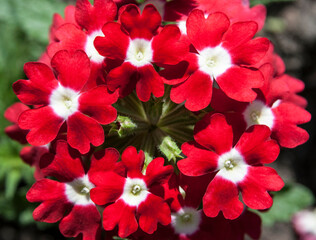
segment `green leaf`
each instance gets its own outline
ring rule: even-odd
[[[315,200],[312,192],[306,187],[300,184],[294,183],[287,185],[279,192],[274,193],[273,199],[274,203],[270,210],[266,212],[257,212],[261,217],[264,225],[270,226],[277,222],[289,222],[291,219],[294,213],[307,207],[312,205]]]
[[[250,3],[251,6],[256,6],[254,5],[262,4],[267,5],[271,3],[284,2],[292,2],[296,0],[251,0]]]
[[[31,39],[36,39],[42,43],[47,43],[48,39],[49,26],[51,25],[52,17],[55,12],[62,12],[66,5],[65,1],[59,0],[30,0],[26,1],[16,0],[11,0],[16,15],[16,19],[19,25],[27,34]]]
[[[13,198],[17,189],[19,182],[21,178],[21,174],[16,170],[11,170],[13,171],[8,172],[6,177],[5,186],[5,197],[9,199]]]
[[[115,240],[130,240],[126,238],[122,238],[115,236],[112,238]]]

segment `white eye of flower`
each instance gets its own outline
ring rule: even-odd
[[[255,100],[247,106],[247,107],[243,113],[243,116],[247,124],[247,128],[248,128],[253,125],[265,125],[269,127],[270,129],[273,127],[274,121],[274,115],[271,108],[267,106],[263,102],[259,100]]]
[[[136,206],[136,207],[142,202],[146,200],[147,196],[149,193],[146,184],[143,179],[135,178],[127,178],[124,186],[123,193],[120,198],[127,204],[131,206]]]
[[[244,160],[241,154],[234,148],[229,151],[221,155],[220,156],[218,162],[218,167],[219,173],[218,171],[217,176],[220,176],[233,182],[236,183],[242,180],[243,180],[247,173],[248,165]]]
[[[69,201],[77,205],[85,205],[94,204],[90,198],[90,190],[95,187],[89,180],[88,176],[86,174],[84,177],[78,178],[69,183],[64,184],[66,185],[65,193]]]
[[[52,107],[52,108],[56,115],[60,116],[62,118],[66,119],[71,115],[75,113],[78,109],[79,105],[78,99],[80,95],[79,93],[70,88],[63,87],[62,85],[59,85],[52,93],[50,97],[50,102],[49,106]]]
[[[221,46],[217,46],[213,48],[208,47],[199,52],[198,58],[199,70],[209,75],[214,79],[215,79],[222,74],[228,69],[232,66],[231,58],[229,52],[222,47]]]
[[[171,223],[173,227],[175,232],[178,234],[182,234],[191,235],[195,233],[195,232],[199,230],[199,226],[201,221],[201,211],[199,211],[193,208],[189,207],[184,207],[181,209],[176,213],[172,213],[172,221]]]
[[[104,37],[104,35],[102,31],[101,30],[97,30],[88,35],[87,38],[86,43],[84,48],[87,55],[90,59],[92,62],[101,63],[102,63],[105,58],[105,57],[99,54],[94,45],[94,42],[95,38],[99,36]]]
[[[126,56],[126,61],[130,62],[133,65],[137,67],[141,67],[149,64],[152,62],[153,52],[151,46],[151,41],[146,40],[137,38],[138,39],[130,40],[130,41]]]

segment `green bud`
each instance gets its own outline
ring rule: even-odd
[[[175,162],[177,158],[184,158],[180,155],[181,153],[181,151],[174,140],[169,136],[166,136],[162,141],[162,142],[159,147],[159,150],[166,156],[169,161],[173,160]]]
[[[114,125],[113,123],[111,130],[109,131],[109,135],[116,135],[116,134],[120,137],[125,137],[132,134],[133,134],[134,129],[138,126],[128,117],[124,116],[118,116],[116,121]]]

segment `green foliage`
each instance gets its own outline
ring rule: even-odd
[[[296,0],[250,0],[251,7],[252,6],[256,6],[254,5],[262,4],[267,5],[271,3],[284,2],[292,2]]]
[[[274,193],[273,199],[274,203],[271,209],[266,212],[257,212],[261,217],[264,224],[270,226],[277,222],[288,222],[292,219],[293,214],[313,204],[315,200],[312,192],[306,187],[297,183],[289,184],[284,187],[280,192]]]
[[[126,238],[122,238],[115,236],[112,238],[115,240],[130,240]]]
[[[4,110],[13,103],[18,101],[12,90],[12,83],[20,79],[25,79],[23,68],[24,63],[30,61],[36,61],[45,50],[48,40],[48,34],[54,12],[63,13],[63,10],[66,5],[66,1],[60,0],[0,0],[0,79],[1,83],[0,94],[0,190],[0,216],[10,221],[17,221],[21,224],[27,224],[34,222],[32,216],[33,206],[28,203],[25,197],[27,191],[34,181],[33,176],[33,169],[21,161],[19,154],[21,146],[17,143],[9,139],[4,133],[4,128],[10,124],[3,116]]]

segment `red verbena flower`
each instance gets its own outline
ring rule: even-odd
[[[115,163],[119,155],[115,149],[107,149],[94,154],[91,161],[91,165],[88,172],[85,172],[82,160],[79,154],[68,146],[67,142],[63,141],[58,141],[56,149],[56,154],[48,153],[41,158],[41,163],[42,173],[47,176],[55,177],[58,181],[47,179],[42,179],[36,182],[27,193],[27,199],[31,202],[42,202],[34,211],[33,216],[35,220],[49,223],[61,221],[59,227],[62,234],[67,237],[76,237],[81,233],[84,240],[95,240],[98,235],[101,228],[100,222],[101,218],[96,206],[90,198],[89,192],[95,185],[90,176],[96,171],[103,170],[114,170],[116,166]]]
[[[190,14],[187,20],[187,31],[188,37],[195,49],[186,60],[190,63],[186,74],[181,81],[168,83],[173,85],[170,96],[171,100],[177,103],[181,103],[186,100],[185,107],[192,111],[198,111],[208,106],[211,100],[214,80],[218,84],[219,88],[223,90],[229,97],[239,101],[245,102],[254,101],[256,94],[253,89],[261,87],[264,83],[262,73],[252,66],[260,61],[266,53],[269,47],[269,40],[265,38],[258,38],[252,39],[258,30],[258,25],[254,22],[238,22],[231,25],[229,20],[225,14],[219,12],[211,14],[205,19],[204,13],[200,10],[193,10]],[[177,72],[183,72],[180,68]],[[186,77],[187,73],[191,76]]]
[[[159,193],[160,185],[167,181],[173,170],[173,166],[163,166],[164,162],[164,158],[156,158],[150,162],[144,174],[142,173],[145,155],[141,150],[138,154],[134,147],[129,147],[122,153],[122,165],[126,168],[126,172],[123,176],[113,172],[104,172],[102,171],[96,172],[90,177],[95,184],[97,186],[91,190],[91,197],[94,202],[99,205],[106,205],[103,214],[103,226],[105,230],[113,230],[117,224],[119,237],[126,237],[135,232],[138,228],[138,224],[145,233],[152,234],[157,228],[158,222],[164,225],[170,224],[171,219],[170,208]]]
[[[216,113],[217,114],[209,114],[196,124],[194,138],[196,142],[189,142],[182,145],[182,151],[188,157],[178,162],[178,167],[183,174],[190,176],[198,176],[213,172],[217,172],[214,178],[210,183],[203,198],[203,210],[206,215],[210,217],[216,217],[221,210],[227,219],[234,219],[241,215],[244,208],[243,204],[238,198],[240,190],[242,195],[243,201],[248,207],[255,209],[266,209],[272,206],[272,199],[267,191],[278,191],[283,187],[284,183],[274,169],[262,165],[273,162],[277,157],[279,153],[279,148],[277,144],[274,140],[269,140],[270,132],[268,127],[256,125],[247,130],[240,138],[235,145],[233,141],[233,131],[231,126],[227,123],[224,115]]]
[[[52,65],[57,73],[57,80],[52,70],[47,65],[40,63],[26,63],[24,69],[26,74],[30,80],[19,80],[13,84],[14,91],[18,97],[23,103],[31,105],[39,105],[40,107],[33,109],[27,110],[20,114],[18,122],[20,128],[30,130],[27,135],[27,139],[30,144],[38,146],[47,144],[55,139],[62,125],[67,123],[67,141],[72,147],[77,149],[82,153],[87,153],[90,148],[90,143],[97,146],[104,142],[104,132],[101,124],[108,124],[112,122],[116,119],[116,110],[110,105],[116,102],[117,98],[117,94],[109,94],[105,86],[99,86],[83,93],[82,90],[89,77],[90,71],[90,63],[89,59],[84,52],[78,51],[72,54],[66,51],[61,51],[56,54],[52,60]]]
[[[155,70],[154,65],[167,64],[177,64],[188,51],[188,47],[186,43],[179,42],[180,32],[177,26],[165,26],[157,35],[157,30],[160,26],[161,22],[161,18],[156,8],[152,5],[146,5],[142,13],[142,15],[136,5],[128,5],[120,15],[120,24],[112,22],[104,25],[103,29],[104,37],[97,37],[95,41],[95,45],[100,54],[108,58],[122,61],[122,65],[111,70],[107,76],[107,85],[111,91],[119,89],[120,97],[124,97],[130,94],[136,88],[137,97],[142,101],[148,101],[152,92],[155,97],[162,97],[164,93],[164,83],[162,78]],[[114,40],[112,36],[116,36]]]

